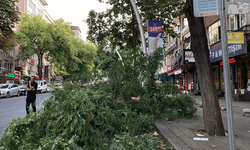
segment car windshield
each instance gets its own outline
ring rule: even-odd
[[[27,85],[24,85],[20,88],[25,89],[27,88]]]
[[[0,88],[5,89],[3,88],[8,88],[9,85],[0,85]]]

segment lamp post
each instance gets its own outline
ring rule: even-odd
[[[135,13],[139,28],[141,38],[142,44],[142,50],[144,53],[145,55],[146,53],[146,44],[145,40],[144,31],[142,25],[141,19],[137,8],[136,5],[135,0],[130,0],[130,2]]]

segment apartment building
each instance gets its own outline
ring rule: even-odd
[[[191,35],[189,31],[188,22],[186,18],[180,19],[174,19],[174,22],[180,25],[180,28],[177,27],[173,29],[181,38],[174,38],[167,36],[165,40],[167,43],[165,49],[167,56],[163,61],[163,67],[159,68],[157,71],[161,79],[165,82],[170,82],[183,88],[185,91],[198,93],[200,92],[199,85],[196,72],[195,61],[191,48]],[[233,93],[237,89],[244,89],[250,92],[250,24],[250,14],[242,14],[238,15],[227,15],[227,22],[228,32],[243,32],[244,34],[245,44],[229,44],[228,46],[230,61],[230,68],[231,90]],[[223,96],[224,90],[224,75],[222,63],[221,37],[220,34],[220,21],[219,16],[213,16],[209,17],[204,17],[204,21],[207,35],[210,54],[211,63],[217,91],[220,96]]]
[[[81,38],[81,31],[79,27],[77,26],[71,26],[71,29],[75,34],[74,38]]]

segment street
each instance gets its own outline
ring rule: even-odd
[[[3,131],[6,126],[11,120],[13,118],[24,117],[26,114],[25,106],[26,100],[26,96],[21,96],[19,97],[12,97],[8,99],[6,98],[1,98],[0,101],[0,138],[4,135]],[[44,100],[48,99],[51,95],[50,93],[46,93],[42,94],[37,94],[37,98],[36,103],[37,111],[43,107],[42,104],[44,101]],[[32,109],[31,107],[30,105],[30,109]]]

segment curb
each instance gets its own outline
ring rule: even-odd
[[[191,148],[189,147],[178,137],[170,130],[169,129],[167,126],[164,126],[161,120],[157,120],[153,122],[154,125],[156,129],[159,134],[163,139],[168,146],[172,146],[174,150],[191,150]]]

